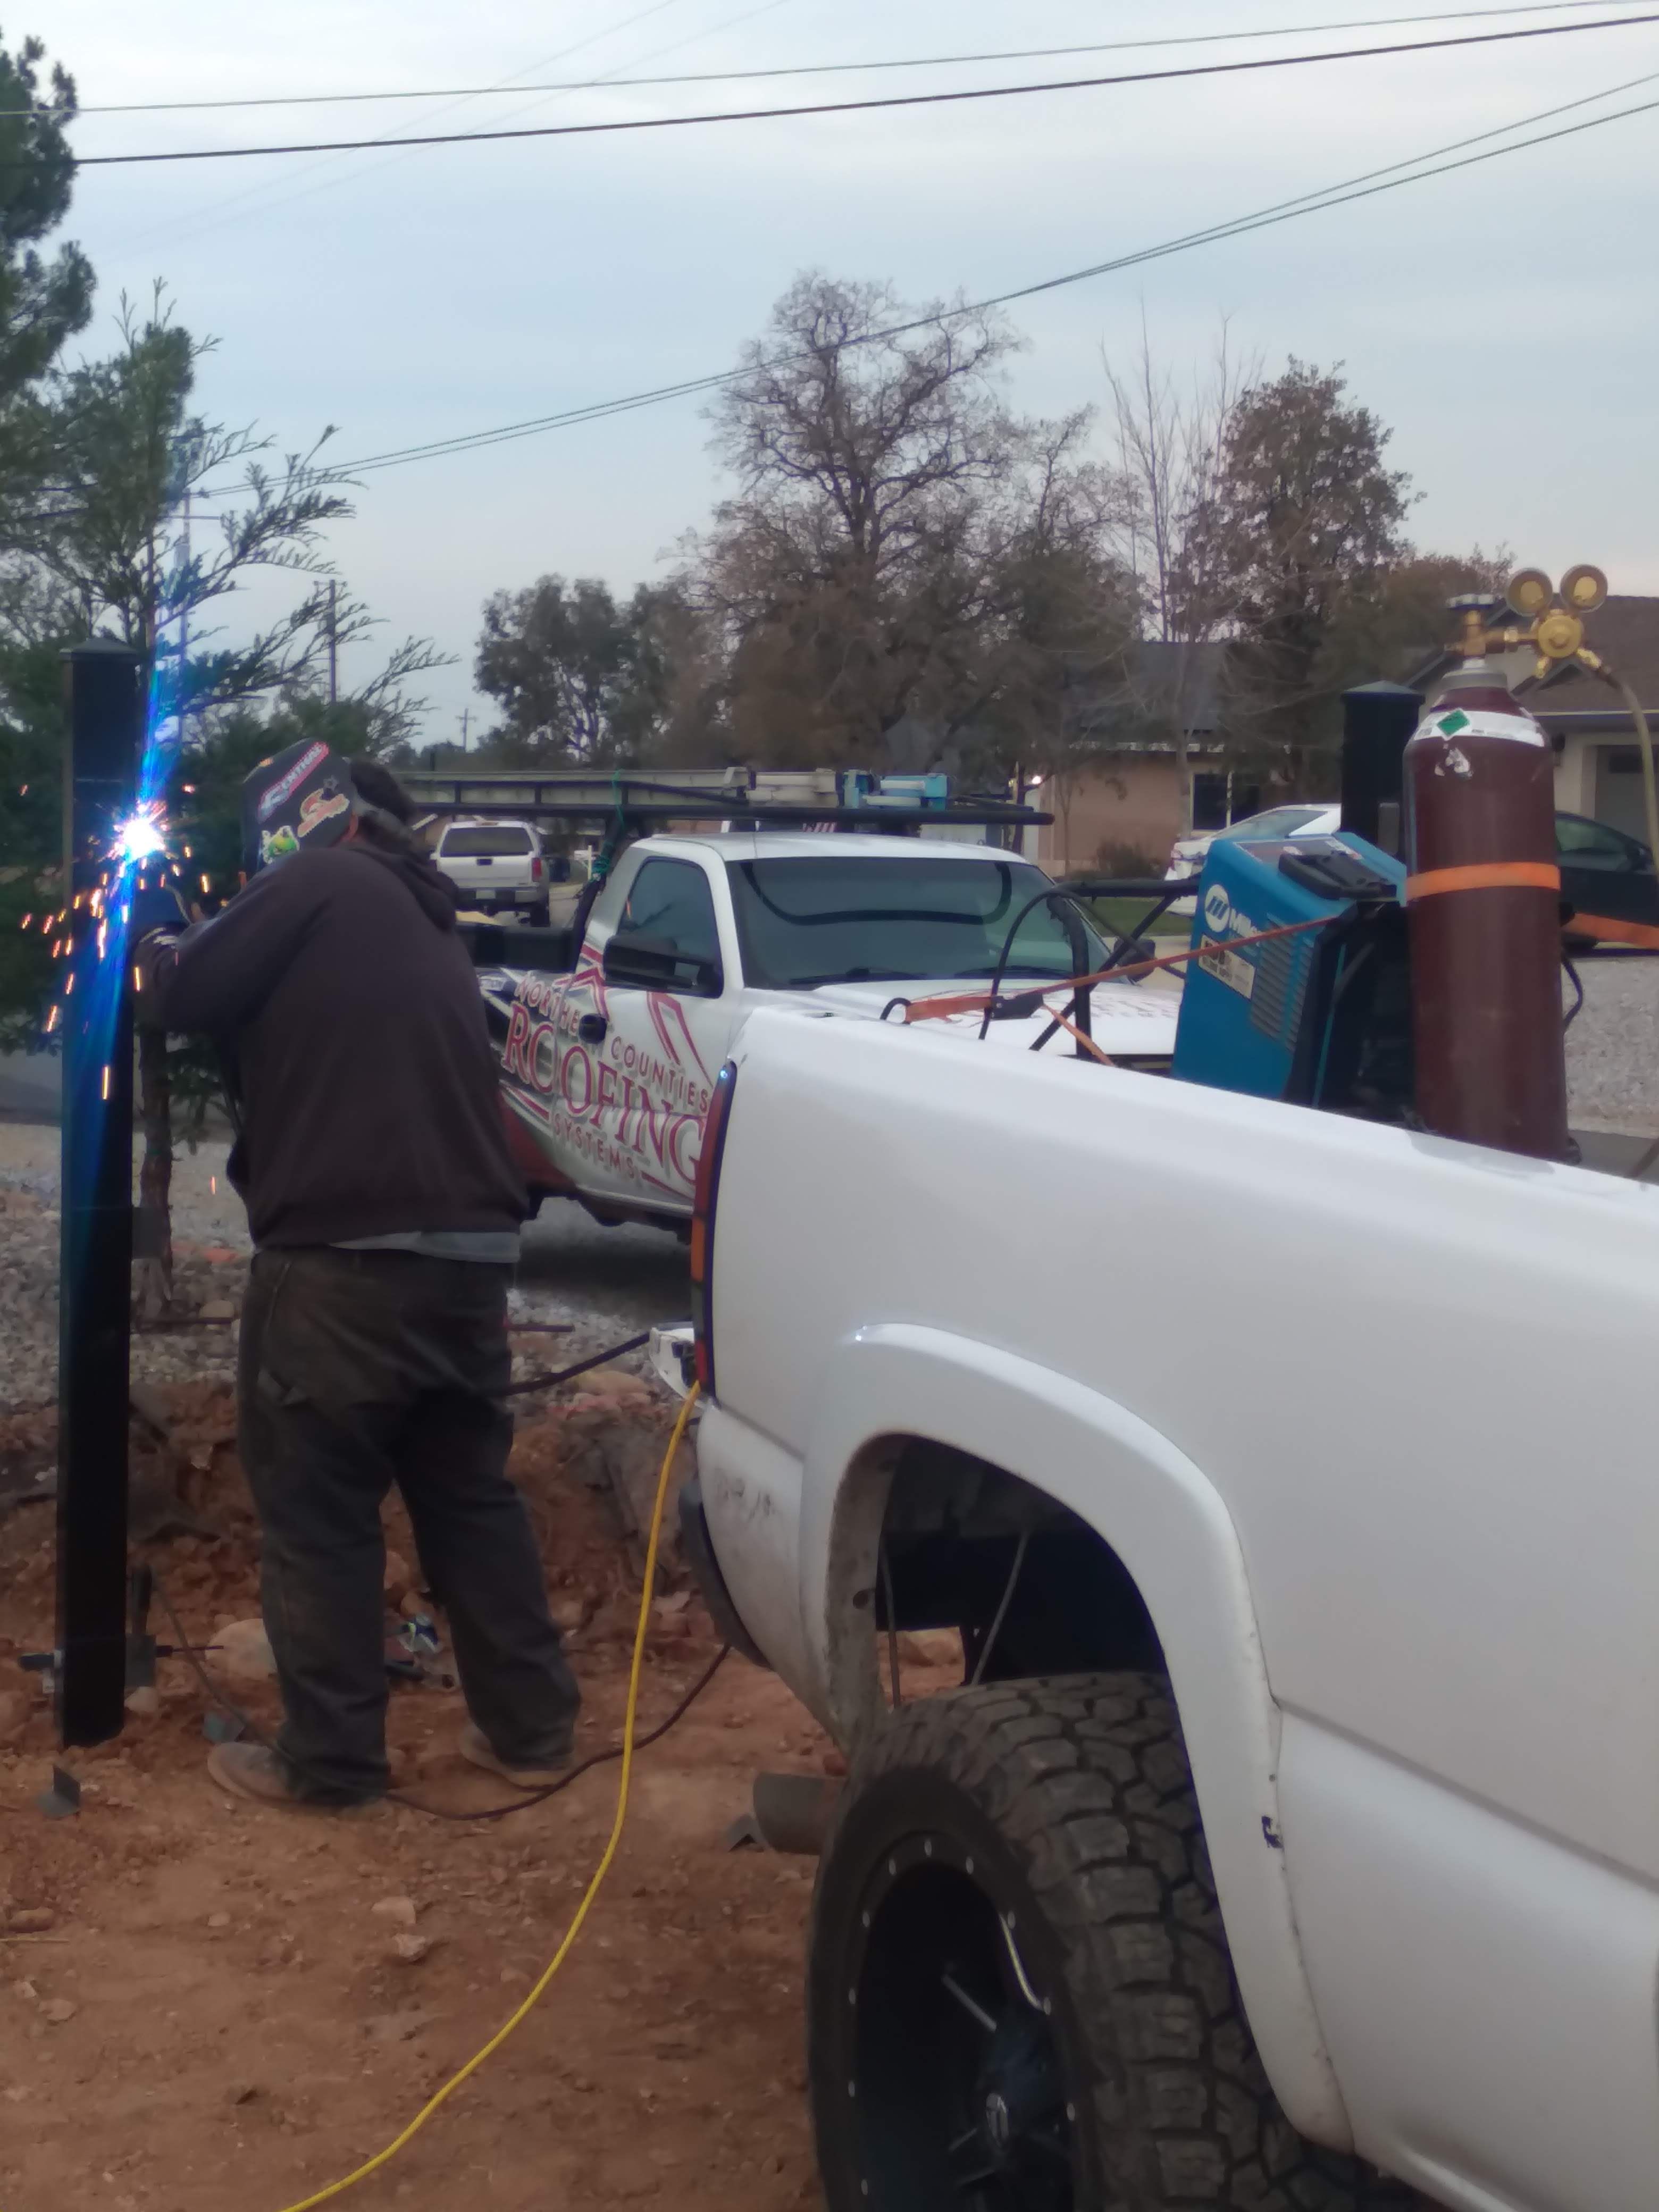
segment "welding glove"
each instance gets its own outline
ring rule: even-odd
[[[160,883],[149,887],[141,883],[132,894],[128,941],[135,948],[147,938],[158,934],[174,938],[188,926],[191,918],[177,890]]]

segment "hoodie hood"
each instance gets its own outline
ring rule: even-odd
[[[441,932],[453,932],[456,927],[457,897],[454,886],[427,854],[410,842],[405,846],[383,842],[383,832],[360,833],[344,849],[390,871],[405,885],[430,923]]]

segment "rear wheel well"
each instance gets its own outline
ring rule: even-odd
[[[1119,1555],[1086,1522],[1030,1483],[959,1449],[914,1438],[897,1441],[882,1528],[873,1607],[878,1627],[891,1626],[901,1630],[957,1629],[962,1633],[966,1673],[986,1681],[1118,1669],[1164,1673],[1163,1651],[1140,1591]]]

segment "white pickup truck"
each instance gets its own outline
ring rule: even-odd
[[[986,1053],[966,1082],[961,1042],[771,1008],[747,1019],[717,1095],[701,1191],[700,1356],[708,1396],[684,1518],[716,1610],[850,1751],[853,1772],[821,1867],[811,1940],[809,2070],[830,2211],[1335,2212],[1430,2202],[1472,2212],[1652,2212],[1659,2203],[1659,1487],[1652,1360],[1659,1333],[1659,1190],[1353,1118],[1054,1056]],[[959,1630],[967,1686],[908,1701],[888,1673],[890,1630]]]
[[[710,1089],[741,1024],[757,1006],[786,1002],[878,1019],[915,999],[984,988],[1018,924],[1006,969],[1012,982],[1030,986],[1030,1009],[994,1026],[996,1044],[1079,1050],[1035,1000],[1043,985],[1103,965],[1108,948],[1071,903],[1040,902],[1050,880],[1031,864],[991,847],[898,836],[763,831],[643,837],[623,852],[557,969],[520,965],[512,937],[476,957],[500,1060],[509,1134],[534,1196],[574,1195],[601,1219],[686,1224]],[[1166,1063],[1174,1046],[1176,994],[1124,982],[1094,992],[1093,1037],[1114,1058]],[[980,1018],[966,1015],[936,1024],[957,1038],[978,1036]]]

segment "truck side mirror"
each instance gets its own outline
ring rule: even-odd
[[[723,975],[719,961],[702,960],[684,952],[668,940],[638,933],[617,931],[605,945],[602,966],[607,983],[616,987],[672,992],[692,996],[716,998],[723,992]]]

